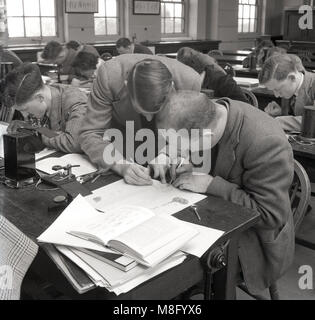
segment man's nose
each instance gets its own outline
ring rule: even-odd
[[[153,121],[152,120],[154,116],[154,115],[147,114],[146,116],[145,114],[145,119],[146,117],[147,121],[151,122],[149,121]]]

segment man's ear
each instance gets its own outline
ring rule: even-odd
[[[295,72],[294,74],[293,72],[289,74],[287,78],[291,81],[294,82],[295,82],[297,78]]]
[[[39,92],[34,95],[34,99],[42,103],[45,99],[44,95],[41,93]]]

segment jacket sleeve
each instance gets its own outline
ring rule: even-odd
[[[65,123],[65,129],[63,132],[59,132],[58,136],[51,138],[49,138],[42,136],[43,143],[48,147],[67,153],[77,153],[81,152],[79,141],[79,131],[82,125],[82,122],[86,113],[87,105],[87,97],[84,93],[77,90],[72,90],[72,96],[67,96],[64,101],[65,105],[63,107],[65,111],[63,115]]]
[[[216,97],[227,97],[231,99],[241,101],[247,103],[249,102],[246,97],[242,90],[237,84],[236,82],[231,76],[227,75],[223,75],[222,73],[216,72],[214,70],[214,77],[213,81],[215,94]]]
[[[289,143],[279,136],[266,136],[256,140],[248,149],[244,156],[244,169],[241,186],[217,176],[213,179],[208,188],[207,193],[212,195],[221,197],[229,201],[247,208],[256,210],[262,216],[255,228],[270,230],[275,230],[284,226],[291,211],[291,207],[289,197],[289,189],[293,179],[294,169],[293,154]]]
[[[88,156],[93,163],[102,168],[106,168],[107,166],[103,158],[103,153],[105,148],[109,143],[103,139],[105,130],[110,128],[112,120],[113,100],[113,94],[109,86],[109,71],[107,70],[106,63],[100,67],[97,78],[94,82],[91,93],[88,100],[88,105],[87,112],[80,131],[80,144],[82,149]]]

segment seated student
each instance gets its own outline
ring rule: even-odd
[[[39,62],[44,62],[57,64],[61,67],[60,72],[65,75],[70,75],[74,73],[72,65],[76,57],[79,52],[88,52],[93,54],[97,57],[99,57],[99,53],[97,51],[93,46],[89,45],[82,45],[76,50],[71,47],[67,47],[66,45],[63,45],[58,42],[54,41],[50,41],[45,47],[43,52],[41,53]]]
[[[66,47],[69,49],[73,49],[77,51],[81,46],[82,45],[78,42],[79,41],[71,40],[70,41],[66,43]]]
[[[203,174],[194,172],[193,164],[181,166],[176,172],[177,176],[173,185],[178,188],[219,197],[247,208],[255,210],[261,215],[260,220],[254,227],[242,234],[239,243],[238,253],[241,268],[246,285],[251,292],[256,293],[270,286],[270,284],[280,278],[292,263],[294,255],[294,233],[293,218],[289,195],[289,189],[293,179],[294,167],[292,150],[283,131],[279,127],[276,122],[263,112],[245,103],[224,98],[214,102],[201,93],[183,91],[173,95],[157,120],[158,129],[173,129],[174,138],[169,141],[177,141],[177,137],[181,137],[181,146],[188,146],[196,152],[203,151],[205,160],[205,154],[211,155],[211,166],[204,166]],[[207,135],[206,139],[202,139],[205,143],[199,143],[199,139]],[[192,134],[193,129],[200,130],[197,134]],[[208,172],[205,168],[211,168]]]
[[[94,55],[88,52],[79,52],[76,57],[72,65],[74,70],[74,74],[71,80],[71,85],[78,86],[86,86],[90,87],[90,86],[97,75],[97,69],[105,62],[100,58],[98,58]]]
[[[113,57],[109,52],[106,52],[102,54],[101,57],[102,60],[105,61],[111,60]]]
[[[121,38],[117,40],[116,44],[116,48],[119,55],[126,54],[140,53],[144,54],[148,54],[152,55],[153,54],[150,49],[145,46],[138,44],[133,43],[127,38]]]
[[[277,117],[277,119],[284,131],[301,131],[302,117],[304,110],[304,106],[313,105],[315,98],[315,74],[310,72],[305,71],[301,61],[297,56],[288,54],[282,55],[274,55],[266,61],[260,73],[259,78],[260,83],[270,90],[273,90],[275,96],[291,100],[289,102],[291,109],[289,112],[290,116],[285,116]],[[272,116],[277,116],[282,114],[281,107],[274,102],[267,106],[266,111]]]
[[[43,127],[45,126],[59,134],[55,137],[49,138],[42,135],[42,141],[45,146],[67,153],[75,153],[81,151],[78,139],[78,132],[87,107],[87,96],[78,89],[70,87],[64,87],[56,85],[50,86],[44,85],[38,66],[33,64],[23,64],[8,74],[6,78],[5,95],[11,98],[15,103],[14,107],[23,114],[24,118],[30,117],[38,119]],[[20,128],[29,128],[28,123],[23,121],[12,121],[7,129],[9,133],[15,132]]]
[[[220,70],[213,59],[213,58],[199,52],[193,49],[187,47],[183,47],[178,51],[177,56],[177,60],[189,66],[201,75],[202,87],[204,89],[209,89],[214,90],[214,96],[218,98],[221,97],[229,97],[229,98],[241,101],[248,102],[248,101],[241,88],[240,88],[232,77],[224,73]]]
[[[13,52],[9,50],[3,48],[3,44],[0,43],[0,62],[12,62],[13,64],[13,68],[15,68],[22,64],[22,62],[20,58]]]
[[[101,168],[110,168],[125,179],[128,184],[145,185],[152,183],[148,169],[128,160],[127,164],[111,163],[104,156],[104,149],[111,145],[110,141],[104,139],[105,131],[117,125],[124,130],[128,121],[133,121],[135,133],[142,128],[155,129],[154,118],[162,109],[170,93],[176,90],[186,89],[200,91],[200,77],[194,70],[173,59],[163,57],[140,54],[124,54],[106,62],[100,68],[96,79],[93,84],[89,99],[88,110],[82,125],[80,136],[81,147],[93,163]],[[161,181],[165,182],[164,166],[152,165],[155,178],[161,177]]]

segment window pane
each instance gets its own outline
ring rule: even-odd
[[[256,32],[256,19],[252,19],[250,22],[250,32]]]
[[[23,16],[23,4],[22,0],[8,0],[6,1],[7,11],[7,16]]]
[[[165,33],[165,23],[163,17],[161,20],[161,32],[164,33]]]
[[[182,33],[184,32],[183,27],[183,20],[181,19],[175,19],[175,33]]]
[[[107,18],[107,34],[109,35],[113,35],[118,34],[117,25],[117,19],[115,18]]]
[[[39,10],[39,0],[24,0],[24,15],[27,16],[38,16],[40,15]]]
[[[256,0],[249,0],[249,4],[254,5],[256,5]]]
[[[95,18],[95,35],[104,35],[106,34],[105,19],[103,18]]]
[[[249,33],[249,19],[244,19],[243,22],[243,32],[247,33],[248,31]]]
[[[243,7],[241,4],[239,7],[239,12],[238,16],[239,18],[243,18]]]
[[[183,6],[180,4],[175,4],[175,17],[182,18],[182,12]]]
[[[172,4],[166,3],[165,6],[165,17],[173,17],[174,11],[174,5]]]
[[[166,19],[165,20],[165,33],[172,33],[174,32],[173,27],[174,29],[174,20],[172,18],[168,18]]]
[[[55,1],[53,0],[40,0],[41,14],[43,16],[55,16]]]
[[[250,11],[250,17],[252,18],[256,18],[256,7],[255,6],[251,6]]]
[[[242,19],[239,19],[238,22],[238,32],[241,33],[242,31]]]
[[[117,15],[117,4],[116,0],[106,0],[106,16],[111,17],[116,17]]]
[[[56,29],[55,22],[55,18],[42,18],[42,36],[47,36],[51,37],[56,36]]]
[[[97,16],[101,17],[105,17],[105,0],[98,0],[99,6],[98,10],[99,9],[98,13],[95,13],[96,18]]]
[[[40,19],[38,18],[25,18],[25,29],[26,37],[40,37]]]
[[[24,31],[23,18],[8,18],[8,27],[9,37],[24,37]]]
[[[249,18],[250,16],[250,6],[246,5],[244,7],[244,14],[243,12],[244,18]]]

